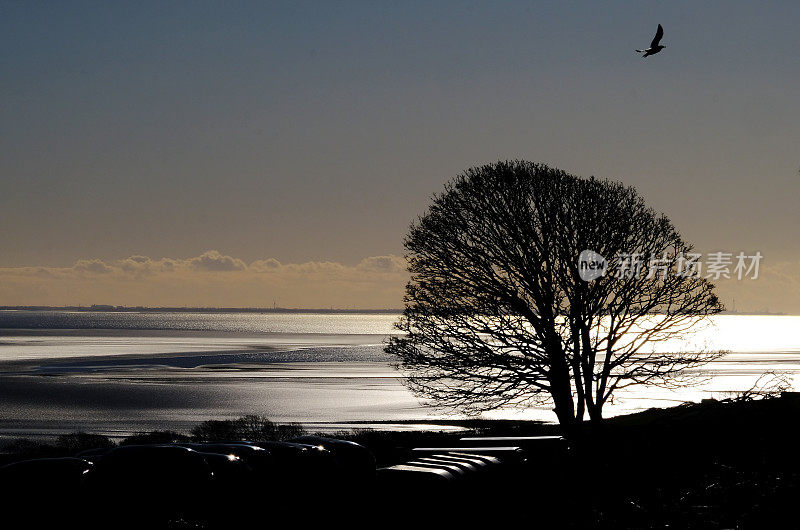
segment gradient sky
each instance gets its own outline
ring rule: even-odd
[[[409,223],[448,179],[469,166],[513,157],[542,161],[577,174],[610,177],[637,187],[653,207],[668,214],[686,237],[704,251],[761,252],[787,285],[775,285],[776,299],[754,299],[753,306],[800,312],[800,247],[796,230],[800,220],[800,61],[797,49],[798,2],[518,2],[246,2],[112,2],[0,2],[0,270],[0,304],[75,303],[270,305],[276,296],[287,305],[399,307],[402,286],[395,259]],[[244,266],[276,259],[285,270],[332,266],[349,274],[337,290],[324,278],[325,297],[276,280],[273,287],[236,283],[240,296],[210,290],[197,299],[197,285],[211,285],[205,276],[167,298],[156,284],[111,284],[104,290],[67,278],[93,273],[79,264],[94,263],[121,270],[128,256],[161,264],[168,258],[199,275],[221,272],[195,265],[210,255],[239,260]],[[343,296],[365,268],[376,271],[375,286],[393,285],[383,295]],[[632,51],[648,45],[659,22],[664,26],[666,50],[645,60]],[[60,286],[20,278],[31,273],[65,275]]]

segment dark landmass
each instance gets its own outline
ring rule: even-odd
[[[276,307],[268,308],[224,307],[156,307],[134,306],[93,305],[89,306],[0,306],[0,310],[31,311],[72,311],[95,312],[182,312],[207,313],[269,313],[348,314],[359,313],[376,314],[393,314],[402,313],[402,309],[358,309],[336,308],[324,308],[312,309]]]
[[[569,451],[562,455],[531,452],[502,486],[507,505],[491,516],[497,521],[556,522],[563,528],[760,528],[785,526],[786,521],[796,524],[796,506],[800,493],[800,452],[796,443],[800,418],[800,394],[785,392],[779,396],[751,399],[711,400],[664,409],[655,409],[609,419],[600,428],[586,425],[568,435]],[[303,433],[299,425],[278,426],[262,418],[249,417],[236,420],[203,422],[189,433],[159,432],[139,434],[120,443],[180,443],[213,439],[284,439]],[[408,461],[413,447],[445,447],[456,443],[465,432],[425,431],[394,432],[357,429],[332,435],[357,442],[372,450],[379,467]],[[45,444],[20,439],[7,445],[1,463],[35,457],[72,455],[89,448],[114,446],[113,441],[101,436],[76,432]],[[438,421],[431,425],[456,425],[469,429],[470,434],[489,436],[526,436],[564,434],[557,425],[523,421],[468,420]],[[467,504],[448,508],[455,510],[469,509]]]

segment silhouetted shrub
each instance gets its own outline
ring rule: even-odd
[[[55,443],[51,443],[28,439],[15,439],[3,445],[2,450],[6,455],[0,460],[4,463],[28,459],[72,456],[87,449],[115,447],[115,443],[106,436],[79,432],[61,435],[57,437]]]
[[[296,424],[277,424],[264,417],[255,415],[247,415],[234,420],[208,420],[194,427],[191,432],[192,438],[198,441],[250,441],[254,442],[263,441],[285,440],[304,434],[304,429]]]
[[[3,451],[11,456],[10,461],[22,460],[23,459],[60,456],[56,447],[52,445],[33,440],[20,438],[9,441],[3,447]]]
[[[275,440],[285,440],[293,438],[304,435],[306,431],[302,426],[296,423],[290,423],[288,424],[278,424],[276,428],[275,435]]]
[[[192,428],[191,433],[193,439],[200,441],[238,440],[240,439],[235,421],[231,420],[208,420]]]
[[[56,447],[62,450],[68,454],[72,455],[84,450],[98,448],[107,448],[114,447],[115,443],[107,437],[102,435],[85,433],[86,432],[77,432],[58,436],[56,443]]]
[[[174,444],[185,443],[191,441],[191,436],[168,430],[162,430],[163,431],[140,432],[125,438],[119,445],[123,445],[163,444]]]

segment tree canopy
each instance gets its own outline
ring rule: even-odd
[[[413,223],[404,242],[411,278],[406,288],[404,313],[396,327],[404,333],[390,339],[385,350],[397,356],[411,389],[441,405],[476,412],[511,405],[523,406],[550,401],[561,424],[573,424],[588,415],[594,421],[602,420],[602,408],[617,391],[630,385],[649,384],[670,387],[687,383],[688,369],[712,360],[719,352],[666,351],[653,345],[682,336],[707,317],[723,309],[711,282],[686,268],[686,257],[693,252],[667,217],[649,208],[635,189],[613,181],[578,177],[545,165],[520,160],[471,168],[449,182],[442,193],[434,196],[428,211]],[[585,279],[578,261],[582,254],[597,261],[596,277]]]

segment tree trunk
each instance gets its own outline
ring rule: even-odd
[[[548,356],[551,364],[549,374],[550,392],[554,405],[554,410],[561,425],[566,427],[574,425],[576,421],[575,409],[572,395],[571,374],[571,366],[568,362],[561,347],[561,339],[556,334],[553,327],[548,342]]]
[[[552,367],[549,374],[550,392],[554,405],[554,411],[558,417],[559,423],[563,426],[571,425],[576,423],[575,405],[573,400],[571,383],[570,366],[566,363],[562,357],[560,361],[555,363]]]
[[[580,352],[580,343],[576,330],[576,326],[572,324],[573,347],[573,351],[570,359],[570,363],[572,367],[572,375],[574,384],[576,391],[576,400],[577,404],[576,411],[576,423],[582,423],[585,412],[585,398],[583,382],[583,378],[581,373]]]
[[[602,411],[602,403],[593,403],[591,406],[587,407],[588,409],[590,420],[593,425],[599,425],[603,422]]]
[[[550,391],[554,406],[554,410],[558,418],[559,422],[562,426],[570,426],[576,423],[576,416],[573,398],[569,366],[562,362],[558,366],[554,366],[551,370],[550,377]]]
[[[564,399],[563,396],[556,397],[555,392],[553,395],[554,407],[554,411],[556,414],[560,425],[564,427],[570,427],[576,424],[576,418],[572,401],[571,396],[569,396],[569,400]]]

